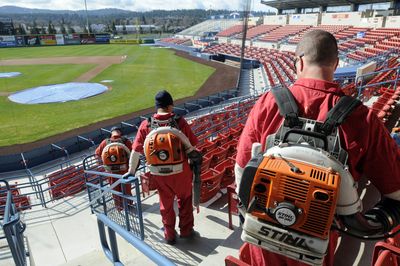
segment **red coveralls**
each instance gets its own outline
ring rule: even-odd
[[[385,127],[372,111],[363,105],[356,108],[339,128],[342,146],[348,153],[349,170],[357,182],[363,175],[367,176],[382,194],[388,194],[400,190],[400,150]],[[261,143],[264,150],[267,136],[277,131],[283,120],[279,112],[278,107],[271,93],[265,93],[257,102],[251,111],[238,144],[236,161],[239,166],[244,168],[251,157],[251,149],[252,143],[257,142]],[[299,107],[299,116],[324,122],[327,113],[337,102],[342,93],[337,84],[320,80],[310,79],[298,79],[290,89]],[[250,244],[251,265],[306,265],[294,260],[267,251]],[[333,265],[333,257],[338,235],[331,232],[330,243],[324,265]]]
[[[194,223],[192,200],[192,188],[193,174],[186,159],[183,164],[183,171],[182,173],[165,176],[159,176],[153,175],[157,184],[157,188],[160,201],[160,211],[164,228],[164,236],[166,240],[171,240],[175,239],[175,226],[176,216],[173,207],[175,195],[177,198],[179,213],[179,220],[180,236],[188,236],[192,231]],[[132,150],[143,154],[144,150],[143,146],[146,136],[150,133],[151,129],[147,120],[144,120],[141,124],[139,128],[132,147]],[[180,118],[178,121],[179,130],[186,135],[193,146],[197,144],[198,140],[184,118]],[[173,112],[168,114],[154,114],[153,117],[160,120],[166,120],[174,116]]]
[[[102,154],[102,153],[107,144],[107,140],[105,138],[99,145],[96,149],[95,153],[100,159]],[[118,196],[114,194],[112,196],[115,202],[116,207],[119,211],[123,208],[123,204],[119,196]],[[132,143],[129,139],[125,138],[124,145],[131,151]],[[131,184],[126,184],[125,187],[125,191],[126,195],[132,195],[131,192]],[[110,177],[108,177],[110,185],[117,181],[119,179]],[[114,190],[122,193],[122,189],[121,185],[119,185],[114,188]],[[116,141],[121,138],[119,137],[121,136],[111,136],[110,139],[112,141]],[[113,174],[121,174],[121,175],[126,173],[126,171],[122,172],[118,172]]]

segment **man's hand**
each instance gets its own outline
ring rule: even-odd
[[[128,171],[128,172],[122,175],[123,180],[124,179],[128,179],[130,176],[134,176],[134,174],[133,174]]]

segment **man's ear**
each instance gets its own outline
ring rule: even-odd
[[[299,67],[301,73],[302,71],[303,73],[304,65],[304,60],[303,62],[304,58],[305,57],[300,57],[299,61],[300,65],[300,69]]]
[[[335,71],[337,69],[339,62],[339,58],[337,58],[334,69]]]

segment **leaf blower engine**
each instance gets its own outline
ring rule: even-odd
[[[390,230],[400,222],[400,207],[397,201],[386,198],[366,213],[362,213],[362,204],[357,191],[357,185],[346,167],[347,153],[340,148],[340,140],[336,129],[328,136],[318,133],[318,129],[322,127],[322,123],[299,118],[301,128],[295,129],[282,125],[276,134],[269,136],[266,145],[267,149],[265,153],[261,153],[261,144],[257,143],[253,144],[252,158],[244,169],[239,188],[239,197],[241,204],[241,211],[245,219],[243,226],[242,240],[261,247],[267,250],[313,265],[322,265],[328,247],[330,230],[334,228],[358,238],[369,239],[385,238]]]
[[[328,246],[331,227],[335,227],[342,232],[345,228],[349,234],[366,239],[370,237],[376,239],[377,235],[386,233],[400,222],[400,210],[399,203],[387,198],[382,201],[374,208],[364,214],[361,213],[362,205],[358,195],[356,184],[347,169],[338,161],[325,151],[293,144],[282,144],[267,150],[265,154],[258,154],[250,160],[244,171],[239,193],[239,197],[245,211],[245,220],[243,227],[242,240],[260,246],[265,249],[313,265],[321,265]]]

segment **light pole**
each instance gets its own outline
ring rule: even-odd
[[[88,16],[87,5],[86,0],[84,0],[85,6],[86,20],[86,24],[88,33],[90,36],[90,32],[89,23]]]

